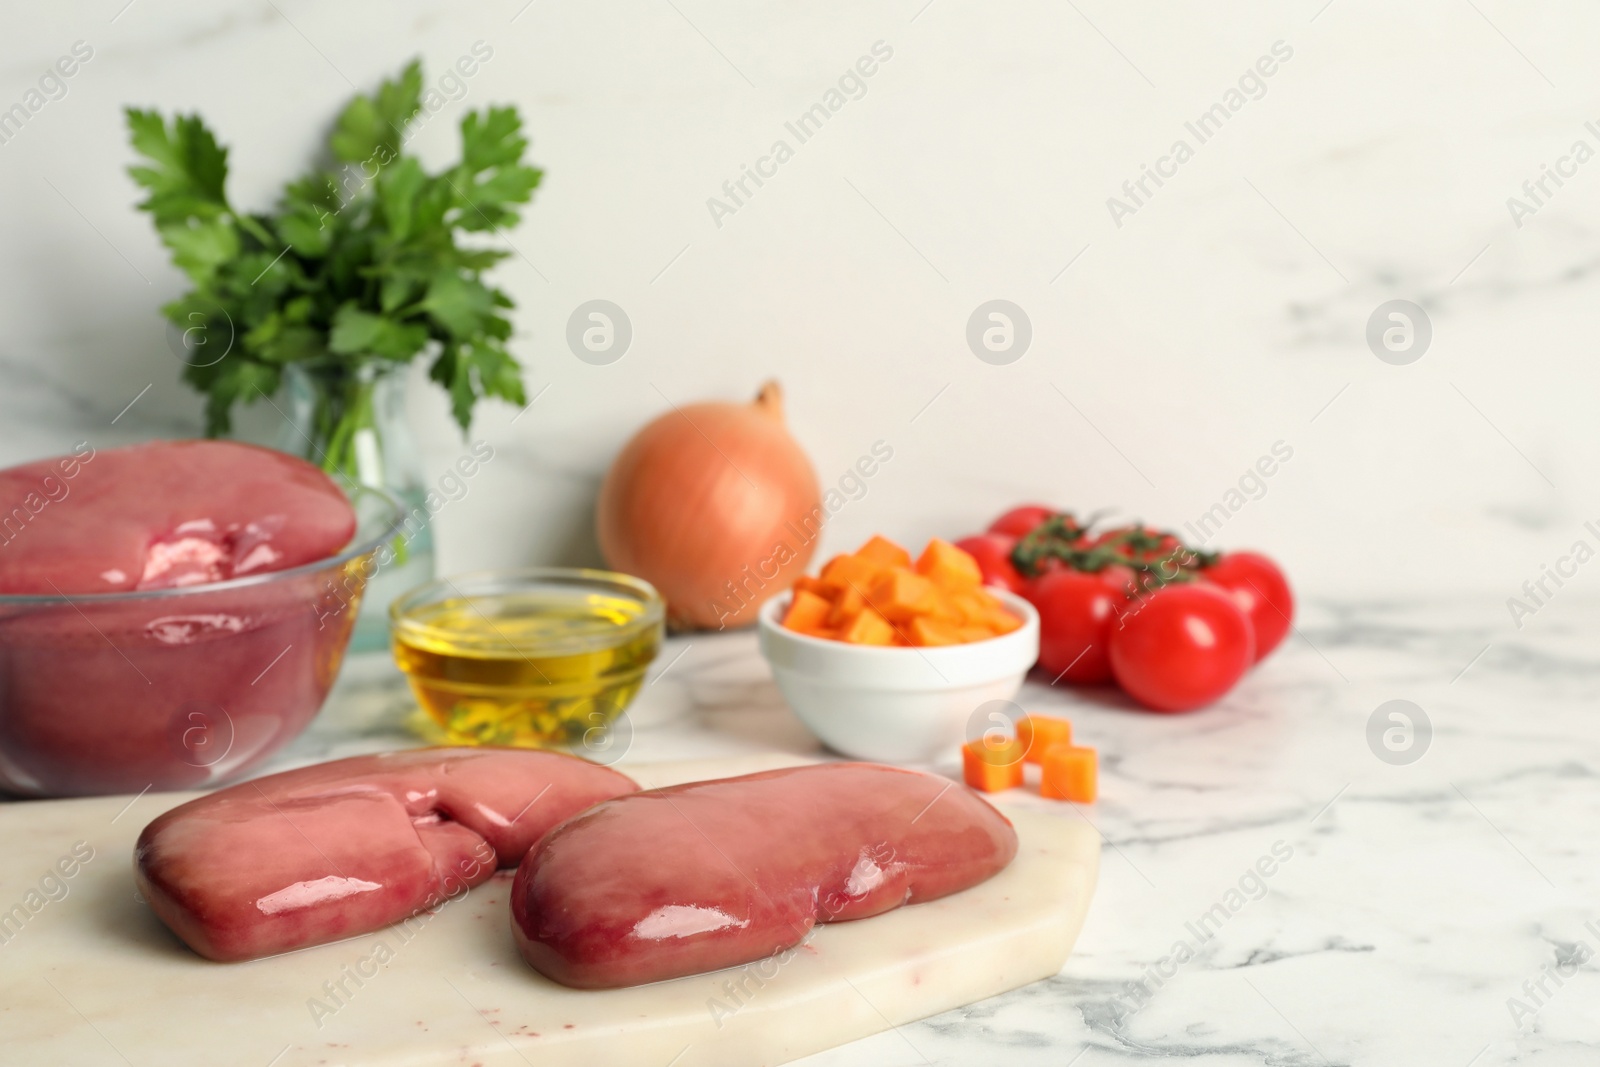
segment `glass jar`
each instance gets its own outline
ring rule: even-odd
[[[405,411],[407,365],[372,356],[366,360],[292,363],[285,366],[281,407],[286,419],[276,447],[312,461],[347,487],[364,486],[382,488],[401,500],[407,512],[394,546],[393,561],[369,579],[349,650],[356,653],[378,651],[388,648],[388,606],[400,594],[435,577],[435,551],[421,466]]]

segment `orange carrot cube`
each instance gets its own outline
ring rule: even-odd
[[[856,617],[865,605],[863,594],[855,586],[850,586],[837,593],[826,623],[834,627],[845,627]]]
[[[806,575],[799,578],[793,586],[794,592],[806,591],[817,595],[825,599],[832,599],[832,591],[818,578]]]
[[[813,633],[826,626],[832,606],[827,600],[811,592],[802,590],[795,593],[782,622],[787,628],[804,633]]]
[[[883,569],[882,565],[858,556],[842,555],[834,558],[822,569],[820,581],[827,587],[837,593],[852,588],[864,595]]]
[[[928,579],[908,570],[896,568],[881,572],[868,590],[868,603],[887,619],[894,621],[905,620],[917,615],[928,614],[932,611],[937,597],[936,589]]]
[[[948,590],[976,589],[982,585],[982,573],[976,561],[970,554],[950,543],[938,538],[930,540],[915,565],[916,571]]]
[[[875,535],[854,553],[857,557],[871,561],[881,566],[910,568],[912,564],[911,556],[903,547],[879,535]]]
[[[896,636],[894,628],[876,611],[869,607],[863,607],[851,622],[839,632],[839,638],[847,642],[859,644],[884,646],[893,644]]]
[[[905,628],[912,644],[924,647],[952,645],[963,643],[964,639],[955,627],[928,616],[919,616],[911,619]]]
[[[1070,745],[1072,740],[1072,728],[1069,720],[1054,717],[1030,714],[1021,718],[1016,725],[1017,736],[1026,749],[1028,762],[1041,763],[1046,752],[1058,745]]]
[[[951,593],[948,599],[960,614],[966,624],[987,626],[990,615],[996,603],[980,589],[976,589]]]
[[[997,635],[1009,633],[1022,627],[1023,623],[1021,619],[1003,606],[997,603],[988,615],[987,622]]]
[[[827,615],[835,606],[814,593],[802,589],[794,595],[784,616],[784,626],[801,633],[813,633],[827,625]]]
[[[1097,795],[1097,752],[1093,748],[1070,745],[1056,745],[1045,753],[1042,761],[1041,796],[1084,803],[1093,803]]]
[[[1024,780],[1024,763],[1021,743],[1014,738],[1002,740],[983,738],[962,745],[963,779],[972,788],[986,792],[999,792],[1022,785]]]

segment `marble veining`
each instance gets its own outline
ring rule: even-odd
[[[1102,755],[1103,801],[1078,813],[1105,838],[1100,888],[1075,952],[1059,976],[811,1059],[811,1066],[999,1063],[1064,1067],[1175,1059],[1202,1065],[1593,1064],[1600,1041],[1596,964],[1577,959],[1600,944],[1600,874],[1588,853],[1599,828],[1594,578],[1586,571],[1517,630],[1504,600],[1568,546],[1600,497],[1592,331],[1600,218],[1591,165],[1520,224],[1505,202],[1593,120],[1593,5],[1335,3],[1171,6],[883,2],[758,14],[732,2],[649,6],[622,20],[606,4],[392,5],[226,0],[192,5],[13,5],[4,107],[72,40],[92,41],[96,60],[1,153],[0,268],[0,456],[5,463],[199,430],[199,400],[184,388],[157,308],[182,290],[128,183],[121,106],[202,111],[232,148],[240,204],[266,206],[349,96],[418,52],[438,71],[480,35],[498,56],[427,145],[444,153],[460,113],[496,101],[520,106],[548,177],[497,280],[517,299],[515,348],[541,401],[525,416],[488,404],[473,429],[503,454],[469,498],[438,517],[443,569],[596,560],[589,532],[595,486],[628,431],[673,401],[742,395],[768,374],[784,379],[794,426],[825,479],[848,467],[864,438],[892,441],[895,464],[829,526],[823,551],[843,551],[878,530],[909,540],[955,533],[1026,496],[1174,524],[1201,513],[1272,440],[1291,440],[1297,457],[1264,497],[1230,519],[1217,542],[1279,553],[1307,601],[1296,636],[1219,707],[1185,717],[1150,716],[1115,696],[1027,686],[1025,707],[1065,712]],[[673,638],[629,719],[626,760],[675,760],[817,747],[783,704],[747,634]],[[878,35],[896,47],[895,63],[773,187],[721,227],[706,220],[704,198],[736,162]],[[1270,90],[1124,227],[1108,222],[1104,200],[1263,47],[1282,35],[1298,55]],[[407,693],[382,662],[351,665],[323,716],[266,770],[409,744]],[[613,368],[582,363],[561,342],[572,308],[600,294],[621,302],[638,328],[637,348]],[[1034,348],[1009,368],[973,360],[962,332],[970,308],[996,295],[1016,300],[1034,320]],[[1434,347],[1412,367],[1380,364],[1364,339],[1369,314],[1393,297],[1417,301],[1434,321]],[[1386,763],[1369,746],[1369,718],[1392,698],[1423,707],[1432,731],[1420,760]],[[409,404],[428,475],[461,451],[446,405],[417,369]],[[240,424],[271,440],[271,412],[257,407]]]
[[[1062,1067],[1178,1059],[1206,1066],[1440,1063],[1450,1067],[1588,1063],[1600,1041],[1600,976],[1590,955],[1600,948],[1600,872],[1588,852],[1600,825],[1600,736],[1592,726],[1592,676],[1600,664],[1588,635],[1600,605],[1575,603],[1516,632],[1488,604],[1443,599],[1408,602],[1316,601],[1305,606],[1297,634],[1221,705],[1185,717],[1145,714],[1112,694],[1074,692],[1030,682],[1018,700],[1027,709],[1068,714],[1081,738],[1102,753],[1102,801],[1078,811],[1103,837],[1101,882],[1076,950],[1057,977],[807,1059],[807,1067],[998,1063]],[[645,689],[625,761],[687,758],[772,747],[822,754],[781,703],[749,634],[673,637],[659,662],[672,665]],[[372,681],[340,687],[328,712],[275,766],[412,742],[394,727],[405,692]],[[1407,765],[1386,764],[1367,746],[1367,721],[1380,702],[1411,699],[1431,718],[1432,739],[1421,758]],[[1276,847],[1290,855],[1263,877],[1257,864]],[[1179,943],[1192,955],[1173,965]]]

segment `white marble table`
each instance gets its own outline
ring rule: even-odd
[[[1493,603],[1442,600],[1421,606],[1325,602],[1305,606],[1299,632],[1222,705],[1170,718],[1134,711],[1117,701],[1030,684],[1019,700],[1030,709],[1067,713],[1102,757],[1102,800],[1081,812],[1106,839],[1100,886],[1075,953],[1058,977],[806,1060],[811,1067],[996,1063],[1063,1067],[1174,1059],[1197,1065],[1436,1064],[1444,1067],[1593,1064],[1600,1042],[1599,977],[1588,958],[1600,941],[1600,871],[1586,853],[1600,826],[1600,733],[1588,723],[1600,662],[1587,625],[1598,609],[1575,603],[1516,632]],[[642,697],[627,759],[691,758],[756,749],[815,750],[815,743],[783,706],[748,633],[673,639],[659,663],[668,666]],[[415,743],[397,726],[397,693],[347,679],[313,729],[271,767]],[[1409,764],[1380,759],[1368,742],[1368,723],[1378,706],[1394,698],[1415,702],[1432,724],[1431,740],[1414,731]]]

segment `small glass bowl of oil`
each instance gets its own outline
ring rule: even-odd
[[[589,569],[531,568],[446,577],[409,591],[390,605],[392,651],[424,712],[415,724],[424,736],[438,743],[603,749],[612,723],[636,696],[663,637],[664,602],[651,584],[624,574]]]

